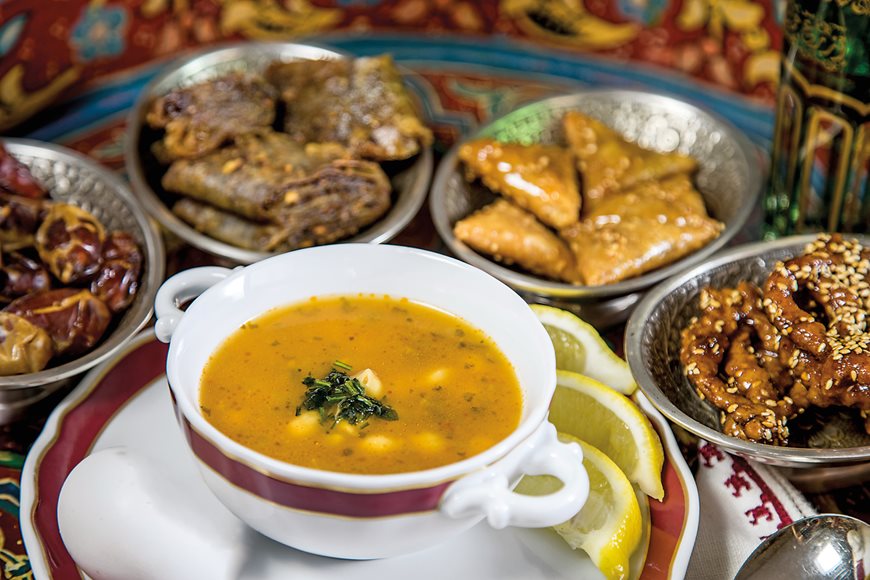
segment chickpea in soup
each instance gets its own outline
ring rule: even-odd
[[[522,394],[512,365],[489,337],[460,318],[422,304],[386,296],[356,295],[313,299],[271,311],[241,327],[218,348],[206,364],[201,378],[200,405],[206,419],[232,439],[263,454],[297,465],[333,471],[366,474],[385,474],[420,470],[452,463],[479,453],[506,437],[519,423],[522,407]]]

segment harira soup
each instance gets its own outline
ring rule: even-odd
[[[489,337],[456,316],[410,300],[378,295],[354,295],[316,298],[272,310],[237,329],[210,357],[201,376],[200,405],[204,417],[227,436],[254,450],[291,464],[324,470],[362,474],[384,474],[417,471],[457,462],[487,449],[510,434],[519,424],[522,408],[522,393],[512,365]]]

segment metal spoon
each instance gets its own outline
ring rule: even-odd
[[[864,580],[870,576],[870,525],[852,517],[834,514],[825,514],[801,519],[779,530],[764,540],[746,560],[736,575],[735,580],[766,580],[816,578],[839,580]]]

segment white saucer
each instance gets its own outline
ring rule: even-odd
[[[142,334],[115,359],[88,374],[82,382],[53,413],[26,460],[21,481],[21,529],[35,578],[66,578],[76,569],[59,536],[56,515],[57,495],[66,475],[86,455],[109,447],[126,446],[145,455],[186,482],[187,502],[206,518],[210,525],[242,536],[243,565],[239,579],[326,579],[346,575],[357,580],[402,578],[429,579],[517,579],[602,578],[601,574],[584,553],[572,550],[551,530],[510,529],[495,531],[483,523],[447,542],[413,555],[376,561],[346,561],[314,556],[285,547],[249,529],[214,498],[202,480],[174,418],[162,366],[166,348],[149,333]],[[652,531],[647,551],[640,548],[631,562],[642,578],[683,578],[692,550],[698,523],[698,497],[694,481],[663,418],[644,400],[638,401],[662,435],[667,457],[665,475],[666,499],[661,504],[651,500]],[[171,563],[154,553],[154,561],[172,578]],[[189,558],[203,558],[207,554],[189,554]]]

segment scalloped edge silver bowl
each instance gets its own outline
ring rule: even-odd
[[[155,77],[141,91],[127,117],[127,129],[124,144],[125,167],[133,190],[148,212],[165,228],[186,242],[212,255],[243,264],[253,263],[276,254],[240,248],[205,235],[174,215],[148,183],[140,154],[140,141],[147,109],[153,99],[164,94],[171,88],[211,78],[225,71],[262,67],[266,62],[306,59],[310,60],[348,57],[345,53],[312,44],[285,42],[237,42],[214,47],[187,55],[167,64],[166,70]],[[426,146],[407,169],[392,178],[396,201],[383,217],[356,235],[338,242],[384,243],[396,236],[413,218],[424,203],[434,164],[432,149]]]
[[[49,187],[49,195],[54,199],[76,201],[78,197],[87,198],[89,203],[82,204],[105,223],[106,219],[99,211],[100,201],[87,197],[89,183],[99,180],[128,210],[137,230],[130,232],[143,248],[144,266],[138,293],[134,301],[118,322],[112,333],[104,338],[95,349],[75,360],[34,373],[0,377],[0,425],[13,420],[28,407],[67,384],[69,380],[111,357],[147,323],[152,313],[154,297],[164,277],[165,267],[164,246],[156,226],[120,177],[83,154],[58,145],[29,139],[2,138],[7,150],[26,165],[31,166],[34,159],[50,163],[62,163],[79,168],[85,172],[83,184],[75,195]],[[75,188],[74,182],[68,182],[63,189]]]
[[[870,445],[837,449],[780,447],[746,441],[727,435],[705,424],[689,414],[665,393],[655,378],[652,366],[658,362],[650,360],[646,345],[665,340],[665,355],[669,368],[662,371],[694,394],[694,390],[682,374],[677,352],[671,352],[677,345],[668,345],[667,335],[658,321],[681,319],[698,311],[696,304],[701,289],[719,269],[735,263],[741,271],[770,270],[768,262],[779,259],[778,254],[797,255],[807,243],[815,239],[816,235],[804,235],[742,245],[723,252],[707,262],[682,273],[655,287],[643,298],[628,321],[625,336],[626,358],[639,387],[657,409],[671,421],[690,432],[732,453],[770,465],[793,468],[846,467],[851,464],[866,477],[870,474]],[[676,295],[686,296],[681,309],[666,303]],[[870,236],[844,234],[858,239],[864,244],[870,244]],[[703,403],[695,396],[698,405],[707,409],[713,409],[708,403]],[[729,278],[729,283],[737,282]]]
[[[624,321],[645,290],[657,283],[691,266],[702,262],[728,243],[745,225],[759,198],[763,183],[763,173],[759,159],[751,157],[757,149],[742,132],[720,116],[675,98],[661,94],[630,90],[593,89],[544,99],[527,104],[491,121],[454,145],[441,161],[436,171],[429,202],[433,221],[440,237],[455,255],[501,280],[531,300],[571,310],[596,326],[609,326]],[[747,189],[734,192],[743,197],[720,236],[699,250],[673,263],[637,277],[613,284],[598,286],[579,286],[546,280],[503,266],[476,252],[455,238],[449,209],[451,189],[461,187],[452,181],[459,177],[464,197],[471,198],[470,186],[463,179],[457,151],[462,144],[477,137],[494,136],[526,118],[548,116],[551,124],[567,110],[577,110],[594,115],[587,108],[607,101],[635,104],[682,116],[701,118],[719,131],[721,142],[729,141],[734,147]],[[698,186],[708,205],[713,194]],[[701,167],[699,175],[704,173],[704,159],[699,159]],[[536,112],[543,108],[544,114]]]

